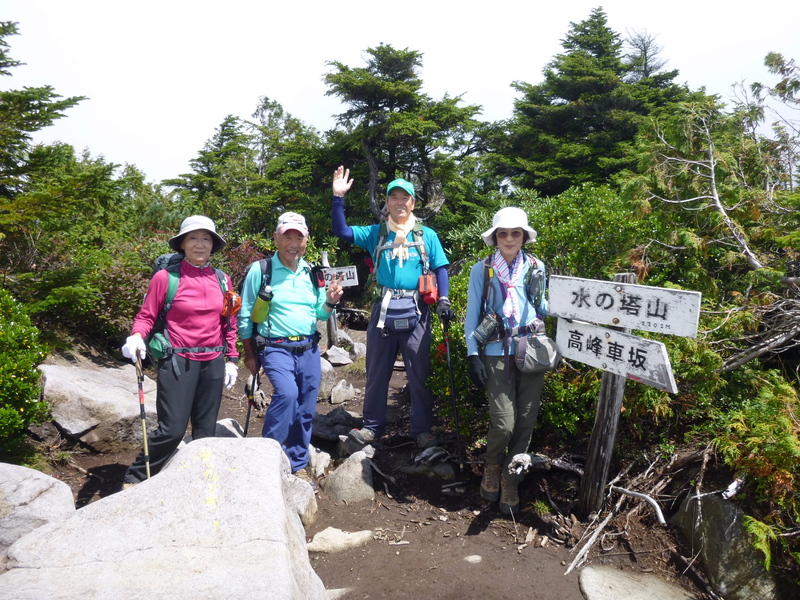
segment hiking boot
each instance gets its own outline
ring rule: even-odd
[[[346,440],[344,443],[345,450],[350,454],[352,454],[363,449],[365,446],[375,442],[378,436],[370,429],[363,428],[361,429],[353,429],[349,432]]]
[[[519,503],[518,484],[507,481],[505,478],[501,478],[500,486],[501,490],[500,497],[500,502],[499,506],[501,513],[508,515],[518,515]]]
[[[424,432],[417,435],[415,439],[417,446],[421,449],[425,449],[437,446],[441,443],[439,439],[434,435],[429,432]]]
[[[501,468],[501,464],[485,464],[483,477],[481,482],[480,493],[483,498],[491,502],[497,501],[500,497],[500,488]]]

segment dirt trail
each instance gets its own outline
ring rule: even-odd
[[[566,480],[549,482],[529,476],[520,488],[523,510],[517,523],[501,515],[496,505],[488,505],[479,495],[479,470],[462,472],[463,493],[443,494],[440,481],[408,476],[397,471],[398,465],[411,463],[416,452],[407,434],[408,406],[403,397],[404,374],[397,371],[392,379],[387,436],[380,441],[374,461],[394,482],[375,473],[376,500],[347,505],[335,503],[318,490],[318,520],[307,531],[307,538],[330,526],[346,531],[373,530],[376,538],[364,547],[332,555],[310,555],[311,564],[328,589],[347,588],[351,591],[343,598],[496,600],[524,598],[543,600],[582,600],[577,571],[563,575],[575,555],[567,548],[577,539],[554,533],[558,525],[552,514],[536,514],[534,504],[541,511],[542,489],[548,498],[550,491],[575,485]],[[79,507],[119,490],[126,467],[133,460],[135,452],[113,455],[74,454],[68,464],[56,468],[54,475],[71,485]],[[645,526],[636,537],[609,543],[613,550],[605,560],[626,569],[661,573],[665,579],[675,580],[663,540],[650,537]],[[234,418],[244,426],[247,405],[242,390],[247,374],[242,370],[236,388],[224,394],[220,418]],[[259,437],[264,417],[254,413],[251,417],[249,437]],[[347,410],[361,412],[360,396],[344,405]],[[348,380],[363,391],[363,380],[348,374]],[[326,413],[334,407],[320,403],[318,410]],[[454,444],[445,436],[444,445]],[[318,443],[325,451],[337,452]],[[566,516],[559,521],[569,524]]]

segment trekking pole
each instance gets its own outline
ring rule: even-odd
[[[135,364],[137,377],[141,419],[143,438],[143,457],[145,461],[147,479],[151,478],[150,467],[150,459],[148,445],[148,440],[143,385],[144,376],[143,372],[141,359],[137,354],[137,359]]]
[[[254,398],[255,390],[257,379],[257,374],[254,374],[252,378],[250,387],[248,395],[248,407],[243,437],[247,438],[252,407],[254,406]]]
[[[449,329],[449,319],[442,319],[447,359],[448,371],[449,371],[451,396],[453,411],[456,433],[456,448],[458,457],[459,471],[463,471],[463,466],[464,462],[461,453],[460,429],[457,404],[456,403],[454,375],[451,360]]]

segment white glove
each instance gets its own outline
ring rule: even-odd
[[[235,363],[229,361],[225,363],[225,373],[224,384],[226,389],[230,390],[236,382],[238,374],[238,365]]]
[[[508,466],[508,472],[512,475],[519,475],[530,470],[532,463],[532,458],[529,454],[525,453],[523,454],[518,454],[513,457]]]
[[[140,335],[131,335],[126,339],[126,343],[122,348],[122,352],[123,356],[130,359],[135,364],[137,360],[137,355],[142,359],[144,359],[146,355],[146,347],[144,341]]]

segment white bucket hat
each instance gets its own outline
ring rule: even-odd
[[[206,230],[210,233],[213,240],[212,254],[221,250],[225,247],[226,241],[216,233],[216,229],[214,223],[210,218],[200,215],[193,215],[183,220],[179,233],[170,239],[168,243],[170,247],[176,252],[182,252],[181,245],[184,236],[192,231],[199,230]]]
[[[489,246],[495,246],[493,235],[498,228],[511,229],[520,228],[527,233],[524,244],[535,242],[537,237],[537,232],[528,225],[528,218],[526,213],[522,209],[515,207],[506,207],[496,212],[492,221],[492,227],[481,234],[483,241]]]

